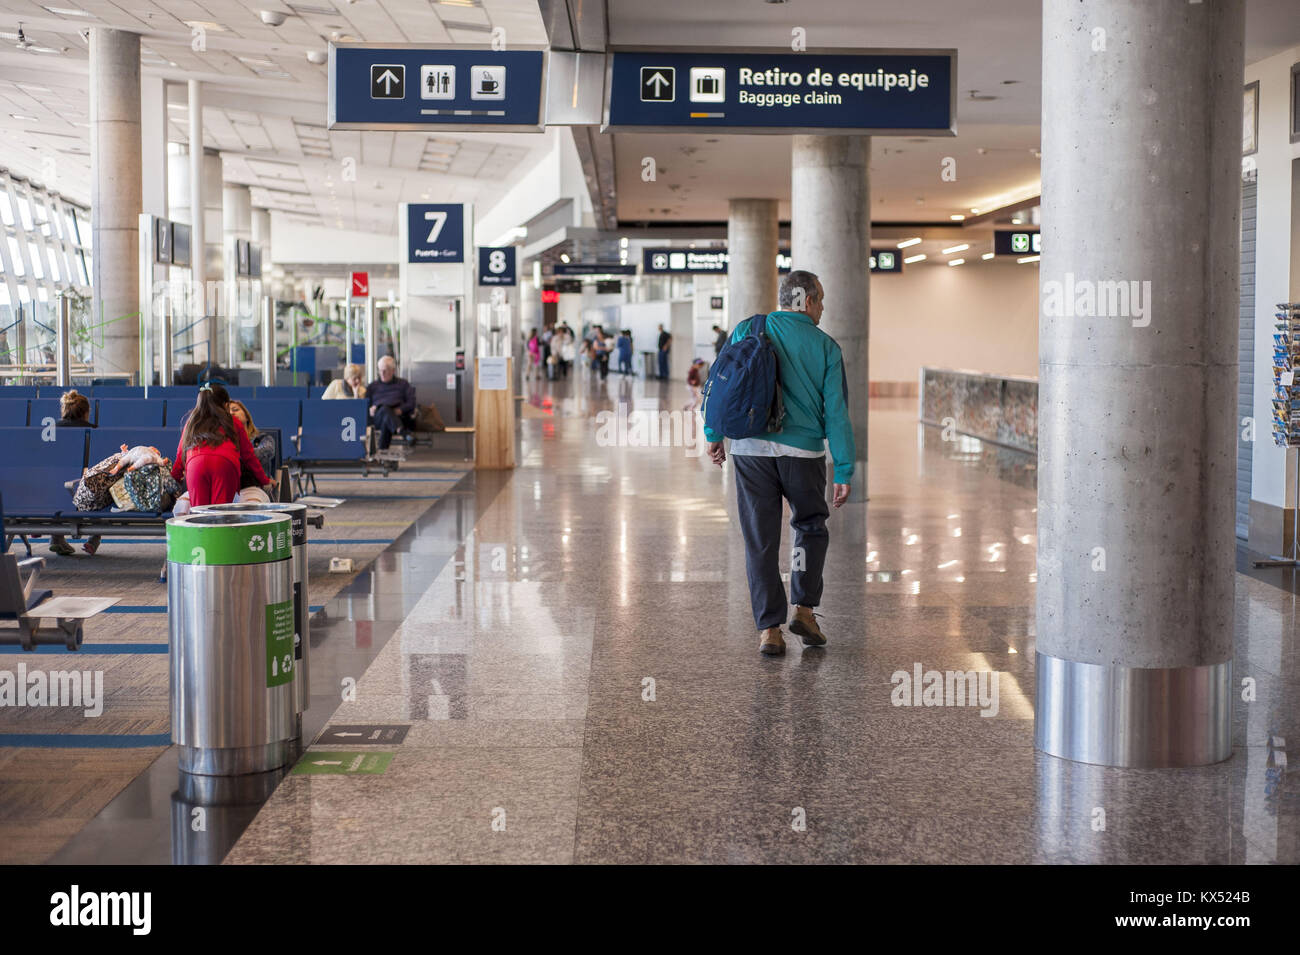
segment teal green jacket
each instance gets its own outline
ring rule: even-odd
[[[849,484],[854,472],[855,444],[847,407],[848,386],[840,347],[831,336],[822,331],[803,313],[778,310],[767,316],[766,330],[777,356],[786,417],[781,432],[760,434],[754,437],[813,451],[822,449],[827,438],[834,465],[834,483]],[[749,334],[751,321],[747,319],[736,325],[728,344]],[[720,441],[722,436],[705,427],[705,436],[711,442]]]

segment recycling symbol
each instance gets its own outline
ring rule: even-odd
[[[265,542],[260,536],[251,536],[248,541],[248,546],[250,550],[255,552],[263,549]]]

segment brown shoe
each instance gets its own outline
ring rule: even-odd
[[[821,647],[826,645],[827,640],[817,623],[813,612],[810,608],[796,606],[794,616],[789,625],[792,633],[800,636],[805,647]]]
[[[762,638],[759,648],[759,652],[765,655],[783,655],[785,651],[785,644],[780,626],[775,626],[762,631]]]

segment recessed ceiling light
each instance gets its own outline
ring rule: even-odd
[[[950,216],[950,220],[955,221],[963,221],[966,217],[962,214],[954,214]]]
[[[37,117],[30,116],[14,113],[10,113],[11,117],[16,120],[25,121],[37,122],[39,121]]]
[[[227,28],[220,24],[212,21],[192,20],[185,20],[184,23],[192,28],[201,28],[206,31],[217,32],[227,32]]]
[[[969,244],[960,244],[955,246],[943,249],[941,254],[950,254],[966,250],[970,248]]]
[[[1021,264],[1036,262],[1040,260],[1040,255],[1033,255],[1031,256],[1018,258],[1016,263]]]
[[[984,260],[989,260],[995,258],[995,253],[991,252],[986,253],[982,254],[981,258]]]
[[[928,256],[924,254],[919,254],[909,257],[907,257],[903,260],[906,265],[925,260]]]
[[[43,8],[56,15],[72,17],[93,17],[94,14],[79,9],[48,6]]]
[[[956,259],[954,260],[950,260],[947,264],[950,266],[958,266],[965,263],[965,259]]]
[[[919,237],[914,237],[897,243],[897,248],[902,249],[918,244],[923,240]]]

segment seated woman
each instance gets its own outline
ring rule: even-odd
[[[347,364],[342,379],[335,379],[330,382],[321,396],[322,399],[334,399],[363,398],[367,395],[363,382],[364,371],[359,364]]]
[[[90,401],[74,389],[61,394],[60,409],[61,417],[56,423],[56,427],[96,428],[90,420]],[[53,534],[49,547],[50,551],[62,556],[71,556],[75,552],[62,534]],[[100,545],[101,535],[93,535],[83,545],[83,549],[87,554],[94,555]]]
[[[259,431],[254,423],[249,411],[241,401],[232,399],[227,406],[233,419],[243,425],[258,461],[261,465],[264,475],[272,475],[275,470],[274,466],[276,453],[275,441],[272,434]],[[240,490],[235,499],[238,502],[270,503],[270,497],[259,484],[255,475],[246,467],[241,467]]]
[[[241,469],[248,468],[257,487],[268,487],[270,482],[257,458],[243,425],[232,418],[227,408],[230,398],[223,387],[209,383],[200,387],[195,404],[184,423],[172,473],[173,478],[186,484],[189,507],[234,502],[240,489]],[[183,513],[179,501],[174,513]]]

